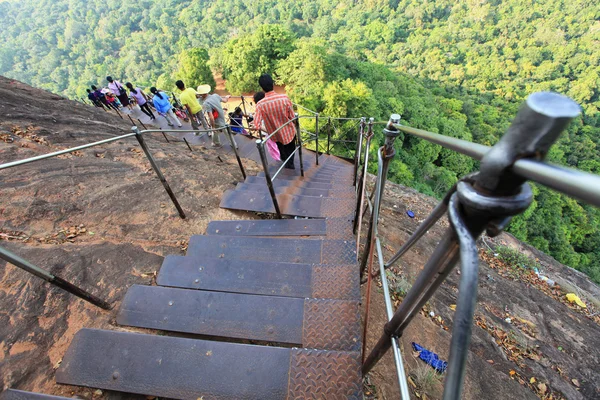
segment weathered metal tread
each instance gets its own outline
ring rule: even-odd
[[[333,399],[362,399],[362,378],[360,370],[360,352],[351,352],[282,348],[270,346],[261,346],[112,331],[84,329],[76,334],[56,374],[56,379],[58,383],[187,400],[196,400],[203,397],[214,399]]]
[[[332,184],[330,183],[335,182],[338,184],[344,184],[351,187],[352,185],[352,178],[350,177],[343,178],[329,177],[309,176],[307,175],[303,177],[294,175],[278,175],[275,180],[287,180],[303,182],[311,182],[327,184]],[[259,173],[258,177],[264,177],[264,174],[262,175]]]
[[[345,184],[327,183],[320,183],[300,181],[288,180],[276,180],[272,182],[275,187],[282,186],[288,186],[292,185],[300,187],[323,189],[333,190],[338,191],[342,191],[355,192],[354,186],[353,188]],[[248,176],[245,181],[246,183],[255,184],[261,184],[266,185],[265,177]]]
[[[274,188],[276,195],[283,194],[303,196],[307,196],[327,198],[327,197],[348,198],[355,198],[355,191],[336,191],[328,189],[317,189],[305,188],[301,186],[289,185],[287,186],[275,186]],[[263,193],[270,193],[267,184],[253,184],[242,182],[244,183],[238,183],[235,189],[237,191],[249,191]]]
[[[254,237],[226,236],[213,236],[193,235],[188,244],[187,256],[195,258],[203,257],[271,262],[303,263],[316,264],[356,264],[356,240],[332,240]]]
[[[0,395],[0,400],[69,400],[70,398],[45,394],[24,391],[12,389],[8,389]]]
[[[322,198],[318,197],[281,194],[277,196],[278,203],[282,214],[291,216],[295,216],[319,218],[331,218],[350,217],[354,215],[353,209],[355,201],[353,198]],[[223,195],[220,205],[221,208],[260,212],[276,213],[270,193],[251,192],[228,190]]]
[[[211,221],[206,230],[206,234],[211,235],[231,235],[254,236],[304,236],[308,235],[313,236],[323,236],[326,234],[327,224],[325,220],[321,219],[303,219],[299,220],[293,219],[274,219],[270,220],[243,220],[221,221]]]
[[[318,264],[304,264],[265,262],[246,260],[215,259],[207,258],[200,259],[188,257],[169,255],[164,260],[157,278],[157,284],[161,286],[262,295],[267,295],[287,297],[360,300],[359,274],[357,264],[336,265]]]
[[[151,286],[133,285],[127,292],[117,316],[117,323],[123,325],[177,332],[241,339],[286,343],[329,350],[358,351],[360,326],[359,301],[320,299],[308,299],[205,291]]]

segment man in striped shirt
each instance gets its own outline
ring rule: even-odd
[[[273,91],[274,87],[274,83],[272,77],[268,74],[263,74],[259,79],[259,84],[265,93],[265,97],[256,106],[254,118],[254,126],[260,130],[264,122],[264,130],[269,134],[273,133],[276,129],[281,128],[272,138],[277,144],[281,157],[282,162],[291,156],[290,160],[285,164],[285,168],[294,169],[294,157],[293,153],[296,146],[296,127],[292,120],[295,116],[292,104],[289,98],[284,94],[278,94]]]

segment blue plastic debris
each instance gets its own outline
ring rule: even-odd
[[[419,352],[419,358],[424,361],[429,365],[433,367],[437,372],[441,373],[445,372],[448,363],[439,359],[438,355],[428,350],[416,343],[412,341],[412,345],[414,350]]]
[[[413,212],[409,210],[405,213],[411,218],[414,218],[415,216],[414,212]]]

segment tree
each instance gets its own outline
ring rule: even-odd
[[[226,82],[226,88],[232,93],[238,94],[259,89],[258,78],[264,73],[269,73],[276,76],[278,61],[287,57],[294,49],[292,32],[278,25],[261,25],[253,34],[241,36],[226,43],[219,57],[219,64],[215,66],[221,69]]]
[[[189,87],[195,87],[202,84],[208,84],[215,89],[216,83],[208,63],[209,59],[209,55],[207,50],[202,48],[192,48],[192,49],[182,51],[178,57],[178,68],[175,74],[176,80],[180,79]]]

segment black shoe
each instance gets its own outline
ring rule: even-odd
[[[292,166],[285,165],[284,168],[287,169],[295,170],[295,166],[292,165]]]

